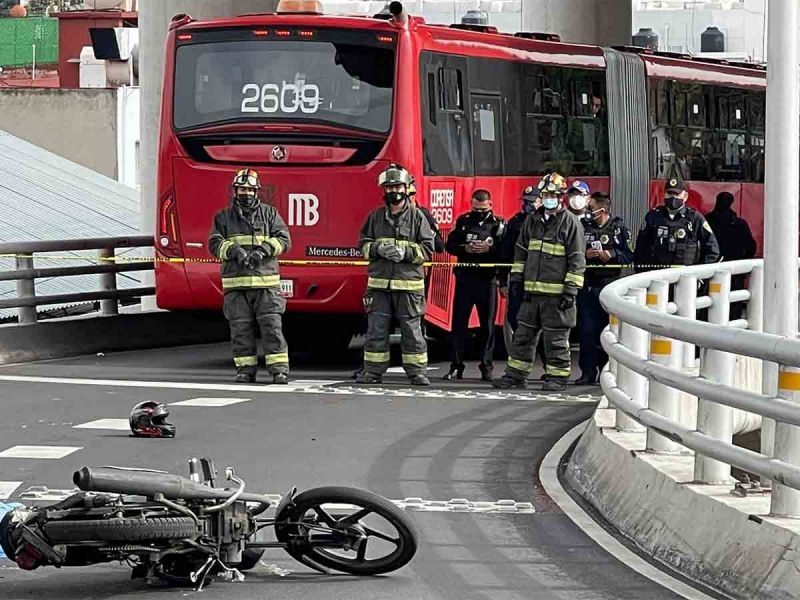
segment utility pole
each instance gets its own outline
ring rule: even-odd
[[[795,338],[798,328],[798,230],[800,142],[800,71],[798,64],[798,2],[794,0],[768,0],[768,53],[766,104],[766,172],[764,196],[764,332]],[[800,376],[795,368],[764,364],[764,390],[774,392],[776,388],[781,397],[800,403]],[[794,465],[800,465],[800,427],[778,423],[774,427],[774,454],[762,445],[762,452]],[[772,489],[771,514],[800,517],[800,492],[775,481]],[[770,424],[765,423],[764,428],[769,438]]]

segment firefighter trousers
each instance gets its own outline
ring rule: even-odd
[[[257,371],[258,363],[256,336],[260,329],[265,358],[266,368],[271,375],[278,373],[289,374],[289,361],[287,344],[283,334],[281,316],[285,310],[286,302],[279,288],[230,289],[224,293],[223,308],[224,315],[229,322],[233,355],[237,372],[254,375]]]
[[[401,333],[402,361],[406,375],[425,374],[428,362],[427,351],[427,344],[422,332],[422,319],[425,309],[424,296],[420,293],[401,291],[388,291],[368,289],[364,297],[364,303],[368,321],[364,355],[364,371],[378,375],[385,373],[390,363],[390,335],[393,318],[398,321]]]
[[[534,295],[527,294],[519,310],[517,329],[515,330],[507,364],[506,374],[514,379],[525,380],[532,370],[534,351],[541,333],[544,343],[545,373],[552,378],[567,379],[571,372],[571,363],[569,339],[570,329],[576,325],[576,309],[574,305],[564,312],[558,308],[560,296]]]

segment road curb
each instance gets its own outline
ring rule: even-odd
[[[800,535],[765,515],[759,516],[748,509],[764,502],[760,499],[738,499],[730,494],[731,484],[720,486],[698,485],[674,473],[670,465],[691,462],[691,457],[647,453],[636,448],[644,448],[644,434],[628,433],[599,427],[593,419],[578,442],[564,473],[565,481],[605,519],[645,553],[689,579],[734,598],[753,600],[786,600],[797,598],[800,592]]]
[[[556,504],[575,524],[581,530],[606,551],[628,567],[643,576],[688,600],[713,600],[712,598],[664,572],[629,549],[609,533],[576,503],[562,485],[558,477],[559,465],[571,446],[581,435],[594,419],[588,419],[568,431],[551,449],[542,461],[540,468],[540,480],[546,493]]]

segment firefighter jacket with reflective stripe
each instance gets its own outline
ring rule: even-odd
[[[208,243],[210,253],[222,261],[221,272],[223,291],[280,286],[278,256],[288,251],[291,246],[289,230],[284,221],[273,206],[261,204],[249,215],[245,215],[233,204],[218,212],[215,216]],[[267,257],[253,268],[248,268],[233,260],[238,246],[250,251],[261,246],[267,253]]]
[[[702,215],[694,209],[684,206],[675,215],[670,215],[666,207],[660,206],[648,212],[637,237],[635,248],[635,262],[637,271],[666,268],[672,265],[687,265],[716,262],[719,258],[719,246],[715,236],[708,223]]]
[[[583,286],[585,266],[585,248],[584,231],[577,217],[561,206],[558,212],[546,218],[542,207],[527,217],[515,246],[515,252],[511,275],[511,281],[523,279],[525,291],[538,295],[577,295],[577,291]]]
[[[430,259],[434,250],[434,234],[424,214],[417,208],[407,205],[405,210],[393,216],[387,207],[380,207],[369,214],[361,229],[359,243],[363,256],[369,261],[368,272],[368,288],[382,290],[424,292],[424,282],[423,263]],[[396,263],[381,256],[378,251],[381,244],[390,244],[404,249],[405,255],[401,262]]]

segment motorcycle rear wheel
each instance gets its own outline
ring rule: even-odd
[[[276,516],[276,538],[287,545],[285,549],[294,558],[300,562],[307,558],[324,567],[355,575],[377,575],[399,569],[412,559],[417,549],[417,535],[413,524],[405,513],[390,501],[376,494],[360,489],[333,486],[310,489],[297,495],[289,506]],[[385,556],[373,559],[357,551],[355,557],[342,556],[324,548],[313,545],[315,535],[320,529],[345,539],[355,531],[365,536],[364,547],[368,546],[370,538],[379,539],[395,546],[394,550]],[[373,529],[360,521],[371,514],[376,514],[395,529],[397,537],[393,538],[383,531]],[[356,509],[350,515],[362,515],[356,521],[344,526],[348,516],[339,517],[339,508],[327,509],[324,505],[351,505]]]
[[[145,520],[137,518],[117,518],[98,520],[56,520],[45,523],[44,532],[51,543],[58,544],[83,541],[138,542],[189,538],[194,539],[198,532],[195,522],[190,517],[158,517]]]

